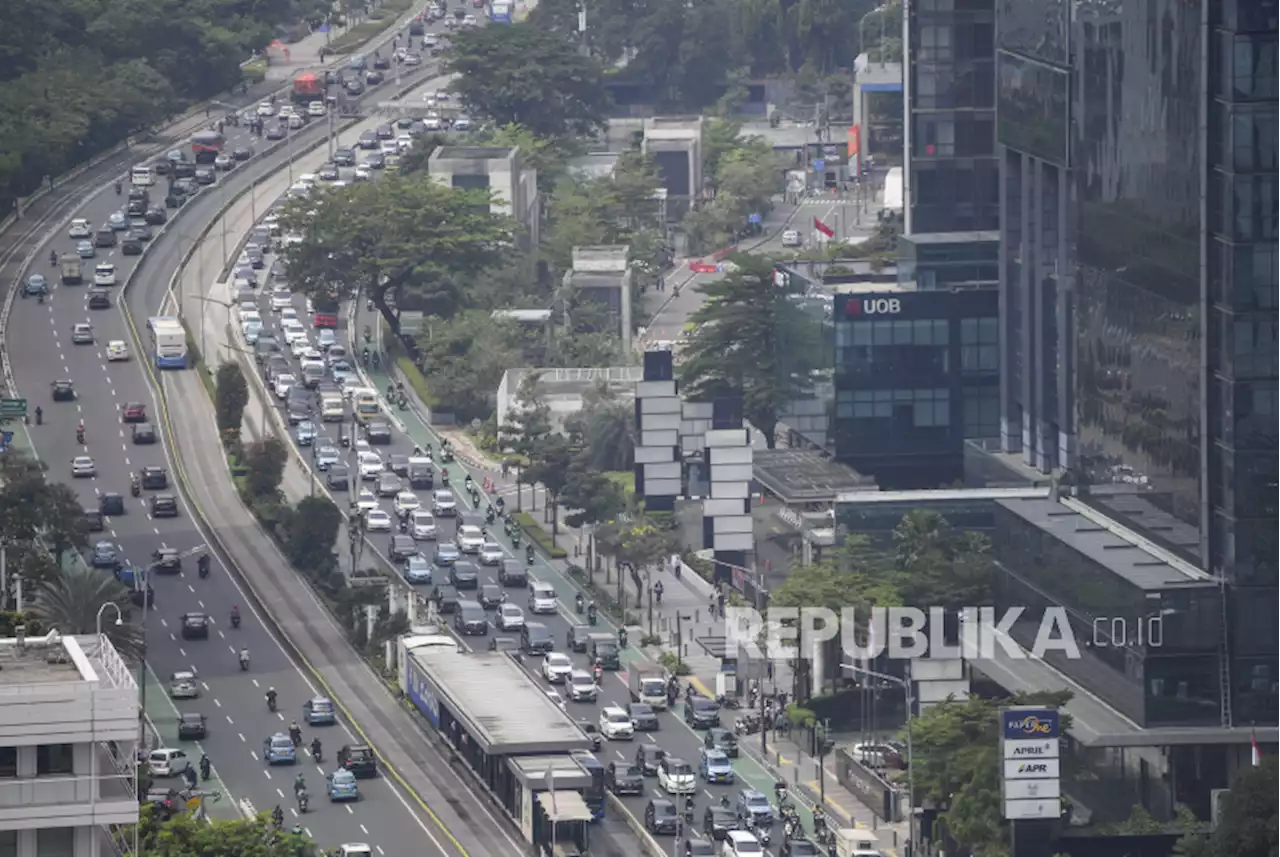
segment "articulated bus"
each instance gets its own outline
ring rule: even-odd
[[[160,369],[185,369],[188,365],[186,332],[179,319],[174,317],[153,317],[148,320],[147,326],[151,353],[155,366]]]

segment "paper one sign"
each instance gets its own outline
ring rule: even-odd
[[[1022,821],[1056,819],[1061,813],[1060,713],[1056,709],[1022,706],[1000,710],[1002,760],[1001,783],[1003,815],[1006,820]]]

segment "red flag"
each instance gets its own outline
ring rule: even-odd
[[[1261,753],[1256,738],[1256,733],[1251,733],[1251,762],[1253,767],[1258,767],[1261,763]]]
[[[834,237],[835,231],[819,219],[816,216],[813,220],[813,225],[815,229],[827,237],[830,238]]]

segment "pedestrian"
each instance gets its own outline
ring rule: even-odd
[[[210,116],[211,112],[211,106],[207,105],[206,105],[205,110],[205,115],[207,119]]]
[[[507,479],[509,477],[510,467],[510,462],[505,460],[502,463],[502,468],[501,470],[503,479]]]
[[[709,615],[713,620],[716,616],[717,602],[715,596],[712,596],[709,600],[708,608],[709,612]]]
[[[725,608],[725,597],[723,593],[720,593],[717,597],[717,604],[719,615],[723,616]]]

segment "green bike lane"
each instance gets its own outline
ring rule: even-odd
[[[378,366],[366,365],[362,370],[382,398],[384,410],[398,421],[413,444],[438,450],[442,439],[420,416],[426,409],[406,384],[405,391],[412,404],[405,411],[392,406],[385,397],[388,387],[393,381],[386,370],[386,360],[380,360]],[[553,639],[563,639],[568,628],[581,622],[568,607],[582,590],[567,576],[567,561],[550,559],[539,550],[532,568],[538,580],[549,584],[556,590],[560,604],[559,622],[548,622]],[[772,798],[778,776],[761,763],[749,744],[759,744],[759,734],[742,738],[740,757],[732,761],[738,782],[734,788],[754,787]],[[682,702],[678,702],[663,725],[661,741],[668,752],[696,763],[703,736],[684,723]],[[449,465],[451,486],[460,505],[473,516],[480,515],[488,502],[482,492],[480,509],[475,508],[465,491],[458,490],[468,474],[480,486],[486,478],[493,480],[500,488],[514,485],[514,480],[501,478],[500,474],[457,458]],[[805,830],[811,832],[813,828],[812,807],[796,788],[789,788]],[[636,664],[652,663],[653,659],[641,648],[630,646],[621,653],[624,671]],[[519,554],[501,527],[493,527],[489,534],[515,555]],[[617,626],[603,611],[599,619],[602,630],[617,632]],[[731,729],[735,711],[726,709],[724,726]],[[624,688],[617,696],[617,705],[629,701]],[[642,629],[631,628],[628,639],[638,640]],[[694,681],[695,688],[706,695],[707,689],[702,682]]]

